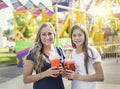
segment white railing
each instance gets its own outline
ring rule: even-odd
[[[99,52],[102,58],[102,59],[106,60],[111,59],[115,59],[117,63],[119,61],[120,57],[120,42],[106,42],[102,43],[98,42],[94,44],[96,45],[95,46]]]

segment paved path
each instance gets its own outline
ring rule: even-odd
[[[0,66],[0,89],[32,89],[32,84],[23,84],[22,77],[23,72],[23,68],[18,67],[15,65],[11,65],[13,66]],[[95,89],[120,89],[120,73],[119,69],[120,67],[120,63],[116,63],[115,60],[106,60],[108,61],[103,61],[103,67],[105,76],[105,80],[106,81],[97,83],[97,88]],[[65,89],[70,89],[70,81],[69,81],[66,79],[64,79]]]

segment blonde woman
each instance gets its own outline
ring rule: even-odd
[[[24,73],[23,80],[25,84],[30,83],[34,83],[33,85],[33,89],[64,89],[64,87],[61,74],[63,73],[63,66],[62,66],[64,63],[64,58],[65,58],[62,50],[60,49],[62,48],[58,48],[54,46],[56,35],[55,30],[52,24],[50,23],[44,23],[40,28],[37,34],[35,41],[34,47],[32,48],[27,56],[27,59],[24,65]],[[52,67],[50,63],[50,55],[52,55],[53,54],[58,54],[60,58],[59,59],[61,64],[60,65],[58,69],[56,71],[55,68],[57,67]],[[35,69],[36,70],[36,74],[33,74],[33,70]],[[57,75],[58,74],[60,75]]]

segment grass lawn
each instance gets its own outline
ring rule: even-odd
[[[9,49],[7,48],[0,48],[0,65],[3,64],[16,64],[16,54],[14,53],[9,53]]]

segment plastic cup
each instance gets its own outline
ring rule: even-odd
[[[75,71],[75,64],[73,60],[67,60],[69,61],[65,61],[64,66],[65,64],[65,69],[71,70]]]
[[[60,64],[60,60],[56,58],[54,59],[50,59],[51,68],[52,67],[59,67]]]
[[[58,56],[57,55],[53,55],[50,59],[51,68],[52,67],[58,67],[53,70],[59,70],[60,61]],[[55,76],[59,76],[59,74],[54,74]]]
[[[75,62],[72,60],[66,60],[64,64],[65,68],[66,69],[70,70],[75,71]],[[73,79],[69,79],[67,80],[71,80]],[[66,72],[68,72],[67,70]]]

